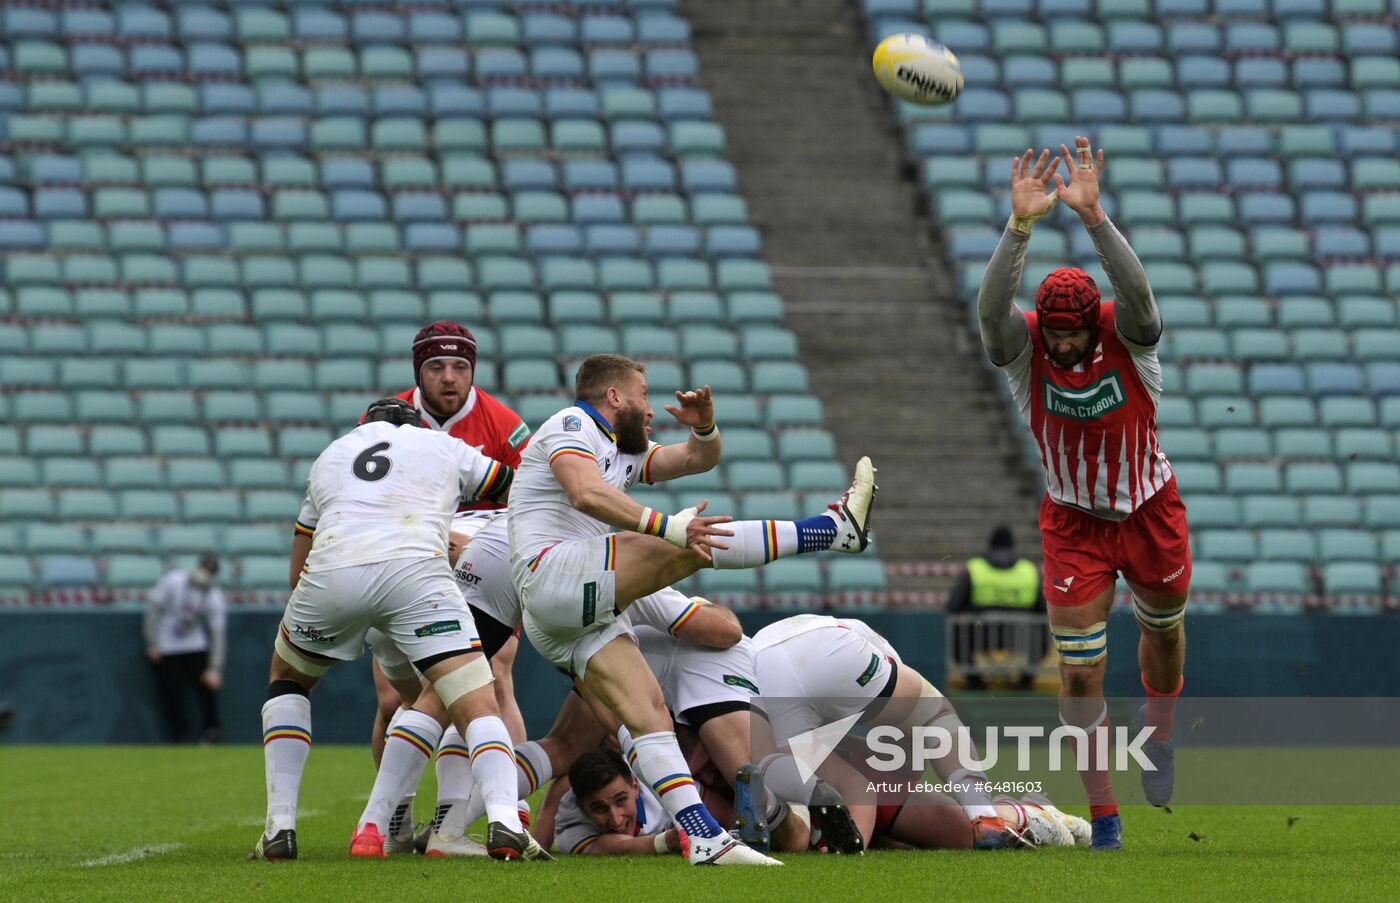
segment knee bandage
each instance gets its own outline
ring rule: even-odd
[[[1164,609],[1156,609],[1149,606],[1134,594],[1133,599],[1134,615],[1138,622],[1144,629],[1155,632],[1166,632],[1174,629],[1184,621],[1186,602],[1174,608]]]
[[[330,668],[330,664],[320,664],[310,659],[288,641],[279,630],[274,646],[277,655],[286,663],[302,674],[312,677],[319,677],[325,674]]]
[[[1107,648],[1106,621],[1101,621],[1083,628],[1077,628],[1051,625],[1052,632],[1058,655],[1062,663],[1076,665],[1095,665],[1106,656]]]
[[[488,660],[482,655],[478,655],[468,663],[433,681],[433,686],[445,707],[450,708],[458,700],[476,690],[491,684],[494,680]]]

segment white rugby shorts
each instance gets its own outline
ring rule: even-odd
[[[615,534],[560,542],[547,548],[534,558],[516,562],[513,575],[523,610],[524,633],[536,650],[548,661],[577,678],[584,677],[589,659],[615,638],[623,636],[633,637],[629,620],[615,610],[616,571]]]
[[[282,624],[288,640],[301,650],[343,661],[355,660],[362,652],[370,629],[377,628],[410,662],[452,652],[480,651],[481,643],[472,616],[443,557],[404,559],[303,573],[285,608]]]
[[[798,734],[866,710],[881,694],[892,677],[898,660],[886,642],[875,643],[865,632],[835,623],[801,633],[771,645],[764,645],[760,631],[754,654],[756,677],[762,694],[753,703],[766,714],[780,743]]]
[[[681,723],[689,724],[685,713],[702,706],[732,702],[748,704],[759,688],[755,672],[753,643],[747,636],[734,646],[723,650],[697,646],[677,639],[666,632],[636,624],[633,629],[640,649],[661,687],[668,707]]]

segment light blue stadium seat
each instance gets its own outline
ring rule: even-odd
[[[1305,525],[1312,528],[1325,527],[1350,528],[1362,523],[1362,503],[1360,499],[1342,495],[1314,495],[1303,498],[1303,517]]]
[[[1290,592],[1296,594],[1312,591],[1312,584],[1304,567],[1295,561],[1255,561],[1245,568],[1245,588],[1253,592]]]
[[[1375,563],[1367,561],[1347,561],[1345,562],[1329,562],[1323,566],[1322,580],[1324,591],[1330,594],[1342,595],[1380,596],[1382,590],[1382,581],[1380,569]]]
[[[1198,558],[1216,561],[1246,562],[1256,560],[1258,553],[1256,537],[1252,532],[1240,530],[1203,530],[1198,533],[1194,553]]]

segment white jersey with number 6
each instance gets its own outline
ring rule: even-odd
[[[312,572],[396,559],[446,556],[449,526],[460,501],[473,501],[497,492],[510,475],[510,469],[448,434],[412,426],[398,426],[385,422],[362,424],[327,447],[311,466],[307,495],[297,521],[297,532],[314,536],[306,568]]]

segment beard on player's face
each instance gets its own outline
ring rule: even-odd
[[[1088,354],[1092,340],[1092,335],[1088,329],[1072,330],[1046,330],[1042,333],[1045,341],[1047,354],[1054,363],[1061,368],[1070,369],[1082,363]]]
[[[627,406],[616,415],[615,429],[619,451],[625,454],[640,454],[646,451],[648,444],[648,407],[644,404],[639,405],[630,401]]]
[[[464,406],[473,384],[474,371],[468,362],[455,361],[431,361],[423,366],[420,383],[425,407],[440,420],[449,419],[457,414]]]

